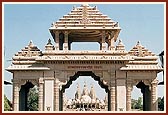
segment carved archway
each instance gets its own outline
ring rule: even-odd
[[[30,82],[29,81],[27,82],[23,85],[22,84],[19,92],[19,110],[22,111],[27,111],[28,110],[27,105],[27,98],[29,90],[29,89],[34,87],[34,85]]]
[[[141,80],[136,86],[136,87],[141,89],[141,93],[143,94],[143,111],[150,111],[151,109],[151,92],[150,88],[151,90],[150,85],[148,80]]]
[[[102,79],[98,76],[96,76],[96,74],[91,71],[78,71],[77,74],[76,72],[74,76],[70,76],[70,78],[66,85],[63,85],[62,87],[62,91],[65,92],[65,89],[71,87],[69,86],[73,83],[71,82],[74,81],[80,76],[91,76],[95,81],[99,81],[98,82],[102,89],[103,87],[107,93],[109,91],[108,86],[109,85],[105,85]]]
[[[63,93],[65,92],[65,89],[69,88],[73,81],[74,81],[78,78],[80,77],[78,76],[90,76],[96,81],[97,81],[101,88],[105,89],[106,94],[107,92],[108,98],[109,96],[109,92],[110,92],[108,88],[108,85],[106,84],[104,84],[103,79],[101,77],[94,75],[96,74],[91,71],[79,71],[77,72],[72,76],[70,76],[70,78],[66,85],[63,85],[61,90],[60,93],[60,97],[63,97]],[[61,98],[60,101],[61,108],[59,109],[62,110],[63,108],[63,98]],[[109,109],[110,105],[109,107],[109,102],[110,98],[109,97],[108,100],[108,111]]]

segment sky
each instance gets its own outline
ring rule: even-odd
[[[27,4],[4,4],[4,18],[3,16],[4,24],[3,35],[4,49],[4,68],[7,68],[11,63],[12,56],[23,48],[28,45],[29,41],[32,40],[35,45],[44,52],[44,47],[47,43],[48,39],[51,38],[53,45],[54,42],[50,33],[48,32],[52,22],[56,22],[60,18],[67,14],[71,11],[73,6],[79,6],[83,3],[75,4],[64,3],[58,4],[59,3],[45,4]],[[142,45],[154,53],[158,55],[162,51],[164,50],[164,5],[162,4],[119,4],[108,3],[102,4],[97,4],[89,3],[90,6],[94,6],[96,5],[100,12],[106,15],[116,22],[118,22],[122,30],[119,35],[118,39],[121,39],[127,51],[131,49],[136,45],[137,41],[140,41]],[[97,43],[72,43],[72,50],[98,50],[99,47]],[[4,92],[11,101],[12,98],[12,86],[4,86]],[[132,98],[136,98],[143,95],[135,87],[132,93]],[[12,74],[4,70],[4,80],[11,81],[12,77]],[[158,96],[164,96],[164,86],[158,86]],[[80,81],[84,82],[83,78],[79,77],[72,87],[76,87],[76,82]],[[97,88],[99,90],[98,94],[102,99],[104,97],[100,94],[105,90],[100,90]],[[158,76],[158,80],[162,82],[162,72]],[[68,94],[72,97],[74,95],[71,93]],[[95,87],[100,87],[96,84],[95,82]],[[89,81],[93,78],[89,78],[88,81]]]

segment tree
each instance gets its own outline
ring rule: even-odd
[[[160,111],[164,111],[164,95],[161,99],[161,97],[158,98],[158,110]]]
[[[4,97],[4,111],[11,111],[12,104],[10,102],[7,98],[5,94]]]
[[[136,109],[143,110],[142,101],[142,97],[139,97],[138,100],[132,99],[131,106],[132,109]]]
[[[29,111],[38,111],[38,89],[35,85],[32,89],[31,87],[28,94],[27,105],[28,112]]]
[[[142,97],[139,97],[137,101],[136,108],[137,109],[143,110],[142,101]]]

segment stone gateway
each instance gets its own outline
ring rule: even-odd
[[[131,92],[134,86],[141,89],[143,96],[143,111],[158,111],[157,96],[157,88],[158,82],[157,77],[157,73],[164,71],[162,67],[158,66],[157,56],[146,48],[138,41],[134,47],[130,51],[126,51],[123,43],[118,37],[121,29],[118,22],[114,22],[111,18],[101,13],[96,6],[93,7],[87,4],[84,4],[78,7],[73,7],[72,11],[69,14],[65,15],[56,22],[53,23],[49,29],[55,43],[51,43],[51,40],[49,39],[44,51],[42,51],[35,46],[32,41],[24,48],[13,56],[12,65],[5,69],[13,74],[13,111],[26,111],[27,99],[27,94],[30,88],[34,87],[36,85],[38,88],[38,111],[63,111],[82,110],[94,111],[98,110],[113,111],[131,111]],[[107,96],[105,100],[101,102],[97,102],[95,90],[92,85],[90,92],[87,88],[86,83],[82,92],[80,92],[80,88],[78,85],[77,87],[73,105],[71,101],[65,103],[64,97],[65,91],[72,83],[75,80],[80,76],[90,76],[96,80],[103,89],[107,92]],[[99,43],[100,47],[98,51],[71,51],[71,45],[74,42],[95,42]],[[103,102],[102,106],[99,105]]]

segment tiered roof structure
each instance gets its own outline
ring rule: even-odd
[[[108,92],[110,92],[108,96],[109,105],[107,110],[114,111],[119,109],[124,110],[131,111],[131,90],[133,85],[137,85],[135,83],[144,81],[144,83],[141,87],[141,90],[144,90],[149,91],[149,86],[151,86],[151,93],[145,94],[144,99],[147,103],[144,104],[144,106],[149,107],[148,110],[157,110],[157,105],[156,90],[157,82],[156,78],[158,73],[164,69],[159,66],[157,61],[158,57],[138,42],[130,51],[125,51],[125,46],[120,39],[117,45],[115,45],[116,40],[117,41],[119,33],[121,29],[119,26],[118,22],[114,22],[112,19],[100,12],[96,6],[93,7],[86,4],[84,4],[78,7],[73,7],[72,11],[55,22],[51,26],[49,30],[53,38],[55,43],[51,43],[51,40],[49,39],[44,51],[39,50],[37,46],[33,45],[32,41],[24,48],[13,56],[12,64],[5,70],[12,72],[14,76],[13,85],[14,110],[17,112],[24,103],[19,103],[19,86],[24,85],[27,81],[27,80],[39,85],[39,109],[40,111],[51,110],[59,111],[62,106],[60,100],[64,97],[60,97],[59,92],[62,96],[66,88],[70,86],[73,80],[75,80],[80,76],[92,76],[99,84],[103,88]],[[71,51],[71,42],[98,42],[100,45],[100,49],[97,51]],[[83,100],[88,99],[89,92],[83,89],[83,95],[80,92],[79,86],[75,98],[80,99],[82,98]],[[95,98],[96,96],[93,86],[90,92],[91,98]],[[88,111],[89,106],[95,108],[97,105],[87,105],[79,104],[82,108],[86,106]],[[54,95],[44,95],[50,87],[54,90],[48,92]],[[26,97],[22,97],[27,94],[23,93],[25,94],[20,97],[26,103]],[[107,103],[107,96],[106,99],[103,103]],[[151,98],[148,101],[148,95]],[[107,109],[105,104],[104,108],[102,109]],[[49,84],[49,82],[53,83],[54,85]],[[49,80],[48,84],[45,82]]]
[[[52,25],[49,29],[53,38],[57,45],[52,44],[49,38],[48,42],[45,47],[45,51],[40,51],[37,47],[33,45],[32,41],[30,41],[29,45],[14,55],[13,60],[13,65],[6,70],[16,70],[15,65],[19,65],[17,69],[25,67],[25,70],[30,64],[37,63],[43,61],[55,60],[59,61],[64,60],[72,60],[70,61],[77,60],[101,60],[122,61],[127,61],[128,63],[126,67],[122,67],[121,70],[133,70],[137,69],[144,70],[162,70],[162,68],[157,65],[157,56],[153,53],[141,45],[139,41],[137,43],[131,50],[127,52],[124,45],[120,39],[118,43],[115,47],[115,43],[117,40],[118,36],[121,29],[119,26],[118,22],[114,22],[112,19],[100,12],[96,6],[92,7],[87,4],[84,4],[79,7],[73,7],[72,11],[55,22]],[[100,51],[71,51],[70,44],[73,42],[87,42],[98,42],[100,45]],[[21,66],[26,65],[23,67]],[[104,44],[107,43],[107,45]]]
[[[101,32],[97,30],[108,30],[112,35],[114,32],[116,33],[114,38],[116,42],[119,33],[121,29],[119,26],[118,22],[115,22],[110,18],[106,15],[102,14],[97,8],[96,6],[92,7],[86,4],[84,4],[79,7],[73,7],[72,11],[66,15],[65,15],[57,21],[53,23],[50,29],[49,29],[54,39],[54,30],[69,30],[71,31],[68,37],[70,40],[78,42],[78,41],[99,42],[99,38],[100,40],[102,35]],[[113,29],[114,31],[112,31]],[[106,37],[108,37],[107,35]],[[81,31],[78,31],[79,30]]]

